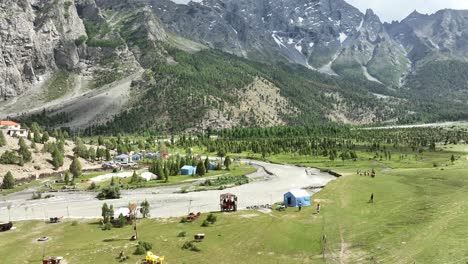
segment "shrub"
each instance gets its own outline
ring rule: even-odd
[[[208,227],[209,226],[209,222],[206,220],[204,220],[201,226],[204,227]]]
[[[136,245],[136,249],[134,253],[136,255],[142,255],[146,254],[146,252],[151,250],[152,248],[152,244],[148,242],[140,241],[139,240],[137,247]]]
[[[76,46],[80,46],[81,45],[87,41],[87,37],[86,35],[82,35],[77,39],[75,40],[75,44]]]
[[[0,163],[3,164],[16,164],[18,162],[18,158],[14,152],[12,151],[6,151],[1,155],[0,159]]]
[[[108,222],[109,223],[105,223],[102,229],[105,230],[111,230],[112,228],[112,224]]]
[[[202,251],[191,241],[187,241],[183,244],[182,249],[188,249],[192,251],[197,252]]]
[[[100,199],[116,199],[120,198],[120,188],[117,186],[108,186],[104,188],[103,188],[96,198]]]
[[[95,190],[98,186],[94,183],[96,182],[92,182],[88,189],[91,190]]]
[[[186,237],[186,233],[187,234],[185,231],[181,231],[177,236],[178,237]]]
[[[211,213],[207,216],[206,221],[207,221],[212,224],[213,224],[217,221],[217,217],[213,214]]]
[[[72,221],[71,225],[74,226],[78,226],[79,222],[78,224],[78,221]]]
[[[180,221],[180,223],[187,223],[187,221],[186,217],[182,217]]]

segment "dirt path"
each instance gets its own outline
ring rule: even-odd
[[[114,208],[125,207],[131,202],[140,202],[147,199],[151,205],[151,217],[177,217],[185,215],[190,211],[210,212],[219,210],[219,195],[228,191],[239,196],[238,208],[242,209],[252,205],[267,204],[282,200],[283,194],[291,189],[313,186],[323,186],[336,178],[331,175],[315,170],[310,176],[305,173],[304,169],[293,166],[271,164],[252,160],[252,164],[265,168],[274,175],[265,175],[265,181],[258,181],[224,190],[218,190],[190,193],[176,193],[181,186],[171,186],[134,190],[122,190],[122,199],[105,201],[114,205]],[[3,197],[0,201],[0,221],[8,220],[7,205],[12,204],[11,215],[12,220],[35,219],[41,219],[45,217],[60,216],[76,218],[96,218],[100,216],[103,202],[95,198],[96,193],[86,192],[71,192],[69,193],[53,193],[54,198],[39,200],[28,200],[32,196],[21,193],[14,194]]]

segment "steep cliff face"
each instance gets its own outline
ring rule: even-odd
[[[151,55],[147,53],[148,48],[138,50],[139,42],[146,41],[150,45],[156,45],[151,43],[165,40],[167,36],[160,23],[145,1],[134,0],[130,1],[60,0],[5,0],[0,3],[0,97],[5,99],[18,96],[28,90],[38,86],[52,77],[59,68],[79,75],[88,76],[92,79],[101,79],[110,71],[120,71],[123,75],[127,75],[137,70],[141,65],[149,67],[156,59],[155,46]],[[116,62],[121,66],[115,67],[110,62]],[[97,85],[103,82],[98,80]]]
[[[0,50],[2,55],[0,59],[0,97],[10,97],[17,96],[47,78],[59,67],[64,67],[70,70],[74,69],[79,61],[78,49],[75,44],[75,40],[86,34],[84,25],[78,15],[75,6],[69,1],[60,0],[52,1],[18,0],[5,0],[0,3]]]
[[[464,10],[442,10],[430,15],[421,14],[415,11],[402,21],[397,23],[387,24],[386,27],[392,37],[408,51],[408,58],[416,65],[435,58],[454,59],[468,60],[468,11]]]

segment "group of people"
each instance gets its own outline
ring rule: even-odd
[[[320,203],[317,203],[316,208],[316,213],[319,214],[320,212],[321,207]],[[302,207],[302,202],[299,202],[298,205],[298,211],[301,211]]]
[[[373,178],[376,176],[376,173],[374,169],[370,170],[372,171],[365,171],[357,170],[357,175],[362,176],[369,176]]]
[[[236,201],[235,199],[223,199],[221,206],[223,210],[223,211],[230,210],[236,211],[237,210],[237,206]]]

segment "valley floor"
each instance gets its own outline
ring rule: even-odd
[[[312,197],[314,206],[319,201],[322,207],[320,214],[316,214],[314,207],[303,208],[301,212],[294,208],[289,208],[284,212],[241,211],[233,214],[217,213],[218,221],[208,227],[200,227],[205,215],[193,223],[179,223],[179,218],[140,220],[139,225],[140,240],[151,242],[155,253],[166,256],[166,263],[378,263],[466,263],[468,259],[468,201],[466,197],[468,190],[468,145],[438,146],[441,150],[403,158],[394,157],[390,160],[375,161],[367,159],[366,153],[359,153],[360,159],[356,162],[328,161],[324,159],[287,155],[267,157],[272,161],[294,163],[309,166],[330,168],[345,175],[327,185],[323,190]],[[16,222],[17,229],[0,234],[0,255],[5,263],[26,263],[37,262],[41,259],[43,245],[35,241],[43,235],[51,238],[46,247],[47,255],[62,255],[71,263],[117,263],[116,258],[121,250],[131,257],[126,263],[139,263],[141,257],[133,255],[136,243],[128,240],[133,233],[133,227],[115,228],[110,231],[102,231],[97,221],[81,220],[74,222],[70,220],[57,225],[45,224],[40,221]],[[180,248],[197,233],[206,233],[205,241],[195,244],[202,251],[194,252]],[[364,170],[376,169],[376,178],[356,175],[357,169]],[[450,161],[450,154],[457,155],[457,160],[453,165]],[[368,203],[370,194],[374,193],[374,203]],[[187,237],[178,237],[179,232],[187,232]],[[153,215],[158,215],[160,209],[152,209]]]

